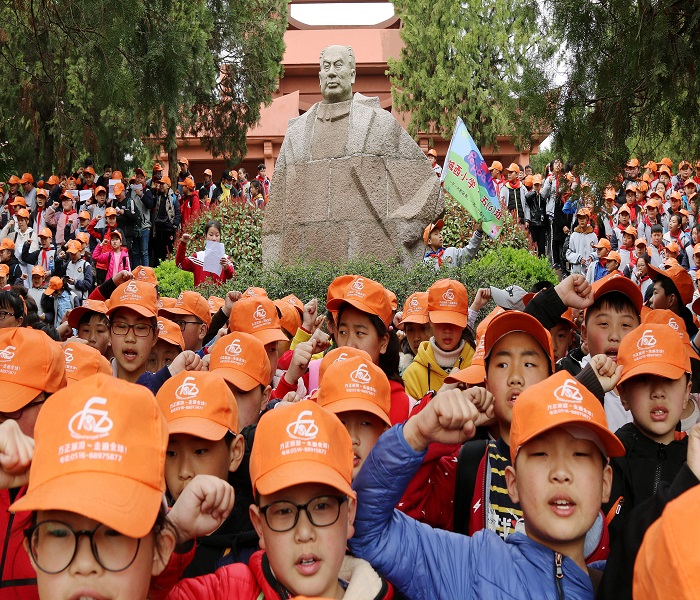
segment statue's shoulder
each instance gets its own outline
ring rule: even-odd
[[[353,95],[353,104],[355,104],[367,107],[373,109],[381,110],[380,102],[378,97],[374,96],[370,97],[364,95],[358,92]]]
[[[303,128],[309,119],[315,118],[317,111],[318,107],[320,103],[316,103],[306,112],[300,116],[289,119],[288,124],[288,130],[293,129],[301,127]]]

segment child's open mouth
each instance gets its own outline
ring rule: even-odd
[[[512,407],[519,396],[521,392],[518,390],[519,391],[515,391],[511,392],[507,399],[508,404]]]
[[[138,354],[135,350],[125,349],[122,353],[125,359],[129,361],[133,361],[137,358]]]
[[[307,576],[314,575],[320,568],[320,560],[317,556],[313,555],[304,555],[299,558],[296,564],[297,568],[301,574]]]
[[[549,503],[549,505],[552,510],[557,516],[568,517],[574,513],[576,505],[571,498],[565,495],[561,495],[553,498]]]
[[[650,412],[652,421],[657,422],[663,422],[668,417],[668,411],[665,407],[657,406],[652,409],[651,414]]]

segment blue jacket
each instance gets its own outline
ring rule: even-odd
[[[354,555],[369,561],[376,570],[411,600],[416,599],[447,600],[476,598],[501,599],[594,599],[591,578],[570,559],[560,555],[519,533],[513,534],[504,542],[493,532],[484,529],[471,537],[435,529],[414,520],[393,508],[399,501],[408,483],[421,465],[425,452],[415,452],[404,439],[402,425],[397,425],[382,435],[370,453],[353,484],[358,496],[354,537],[348,541]],[[561,559],[560,578],[557,578],[557,557]]]

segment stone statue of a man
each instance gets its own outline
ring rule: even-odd
[[[277,160],[263,226],[263,257],[265,261],[289,261],[301,256],[339,261],[364,255],[386,258],[399,257],[406,265],[421,257],[423,252],[421,235],[424,227],[443,213],[444,207],[438,196],[439,183],[424,153],[390,113],[380,107],[378,98],[351,93],[356,75],[354,54],[351,47],[333,45],[321,51],[319,78],[323,99],[302,116],[291,120]]]

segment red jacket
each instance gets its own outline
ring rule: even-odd
[[[260,550],[252,556],[248,566],[241,563],[236,563],[220,568],[213,574],[182,580],[168,595],[169,600],[205,599],[210,600],[224,599],[229,600],[257,600],[263,597],[267,600],[287,599],[293,597],[273,576],[264,551]],[[352,589],[355,576],[372,595],[363,594],[361,598],[369,600],[391,600],[394,596],[392,586],[382,578],[364,561],[346,556],[340,574],[342,578],[348,570],[353,576],[348,591]]]
[[[30,563],[29,557],[23,546],[23,531],[30,526],[31,512],[21,512],[14,514],[8,512],[8,508],[12,503],[9,490],[0,490],[0,516],[2,530],[4,534],[2,538],[2,554],[0,561],[1,582],[0,587],[0,600],[39,600],[36,584],[36,574]],[[21,487],[15,499],[24,495],[27,487]]]
[[[187,198],[181,195],[180,199],[181,225],[182,229],[185,230],[190,221],[195,218],[199,214],[201,207],[200,199],[197,191],[196,190]]]
[[[228,266],[222,269],[222,273],[218,275],[203,270],[204,252],[198,252],[189,257],[186,256],[186,244],[180,241],[176,255],[176,263],[179,268],[194,273],[194,285],[196,286],[208,280],[220,284],[233,277],[235,273],[233,266]]]

